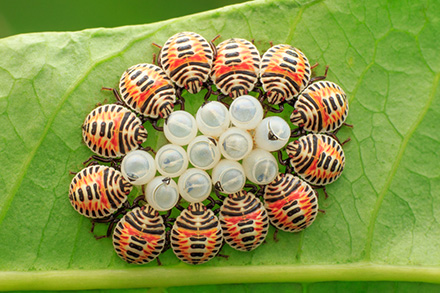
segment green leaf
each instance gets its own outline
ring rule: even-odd
[[[440,56],[438,52],[440,28],[440,5],[438,1],[364,1],[327,1],[297,2],[285,1],[256,1],[153,24],[112,29],[95,29],[78,32],[26,34],[0,40],[0,164],[2,168],[0,182],[0,290],[24,290],[164,287],[209,284],[280,282],[283,290],[307,291],[388,289],[409,290],[416,288],[439,291],[437,285],[401,283],[395,281],[440,283],[440,170],[439,157],[440,133],[437,128],[440,117]],[[81,163],[92,154],[82,142],[80,124],[98,102],[115,102],[111,93],[99,91],[102,86],[116,86],[121,73],[131,65],[150,61],[157,50],[151,43],[163,44],[171,35],[181,31],[196,31],[209,39],[221,33],[222,40],[233,37],[253,39],[261,53],[269,48],[269,42],[291,44],[303,50],[312,62],[320,62],[315,74],[322,74],[325,64],[330,66],[328,79],[342,85],[350,99],[349,123],[354,124],[354,129],[344,128],[337,135],[342,139],[351,137],[351,142],[344,146],[347,164],[342,177],[327,188],[330,198],[319,198],[320,207],[326,210],[311,227],[298,234],[279,232],[279,243],[272,240],[272,228],[265,244],[250,253],[237,252],[225,246],[221,252],[230,256],[229,260],[219,257],[201,266],[190,266],[180,262],[170,249],[161,256],[162,266],[152,263],[142,266],[127,265],[114,253],[110,238],[96,241],[89,231],[92,224],[72,209],[67,196],[72,171],[81,170]],[[271,288],[267,285],[222,285],[199,287],[211,291],[234,289],[238,291]],[[188,110],[193,113],[202,103],[202,93],[194,96],[185,95]],[[147,144],[156,149],[166,141],[148,125],[150,136]],[[292,108],[287,108],[283,115],[287,118]],[[104,233],[105,227],[100,225],[98,233]],[[282,282],[308,283],[291,285]],[[168,288],[172,293],[180,288]],[[385,283],[363,281],[390,281]]]

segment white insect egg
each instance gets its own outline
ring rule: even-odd
[[[289,126],[285,120],[277,116],[273,116],[263,119],[260,123],[255,130],[255,135],[254,137],[256,146],[270,152],[276,151],[280,149],[285,145],[286,145],[290,137],[291,131]]]
[[[161,175],[173,178],[179,176],[187,169],[188,165],[188,160],[186,152],[181,146],[170,144],[168,144],[161,147],[157,152],[155,157],[156,167]]]
[[[201,202],[207,198],[211,192],[212,188],[212,183],[211,179],[209,175],[206,171],[200,169],[194,168],[190,168],[183,173],[180,177],[178,181],[178,185],[180,194],[185,200],[191,203]]]
[[[220,150],[222,154],[226,159],[233,160],[240,160],[242,159],[251,152],[253,145],[253,141],[251,135],[246,131],[240,128],[232,127],[227,130],[220,136],[219,140],[219,144]]]
[[[220,150],[217,141],[211,137],[205,136],[198,136],[190,142],[189,146],[188,144],[187,152],[189,160],[194,167],[199,168],[205,170],[213,168],[219,161],[221,157]]]
[[[152,207],[158,211],[166,211],[172,209],[177,203],[179,199],[179,193],[177,184],[170,177],[158,176],[151,181],[147,184],[144,190],[146,200]]]
[[[164,134],[167,139],[172,143],[178,145],[186,145],[193,140],[196,135],[198,130],[196,121],[194,117],[188,112],[179,110],[172,113],[170,115],[165,122],[164,127]]]
[[[238,162],[230,160],[223,159],[213,168],[212,173],[212,181],[215,188],[221,192],[226,194],[230,194],[235,193],[239,191],[244,187],[246,180],[245,173],[243,167]]]
[[[249,95],[245,95],[237,98],[232,102],[229,109],[230,119],[233,124],[237,127],[242,128],[248,130],[256,128],[263,118],[263,108],[260,102],[254,97]]]
[[[243,159],[243,167],[247,178],[253,183],[260,185],[264,185],[268,184],[273,181],[278,174],[279,170],[277,161],[273,155],[267,151],[260,149],[254,149],[248,156]]]
[[[156,167],[154,158],[147,152],[142,150],[135,150],[128,153],[123,159],[121,163],[121,172],[124,178],[129,181],[133,185],[143,185],[147,183],[152,180],[156,173]]]
[[[219,102],[215,101],[211,101],[199,108],[197,112],[196,117],[197,125],[201,133],[207,136],[218,137],[229,127],[230,121],[228,110],[225,105]]]

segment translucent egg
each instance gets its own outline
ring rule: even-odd
[[[242,159],[251,152],[253,145],[253,141],[251,135],[246,131],[239,128],[234,127],[230,128],[221,135],[219,139],[219,144],[220,150],[222,154],[226,159],[235,160],[240,160]]]
[[[172,209],[177,203],[179,199],[179,193],[177,183],[170,178],[162,176],[158,176],[151,181],[147,184],[144,190],[148,204],[158,211],[166,211]]]
[[[225,105],[219,102],[215,101],[211,101],[199,108],[197,112],[196,117],[197,125],[200,131],[205,135],[214,137],[218,137],[229,127],[230,121],[228,110]]]
[[[277,161],[273,155],[267,151],[260,149],[254,149],[248,156],[243,159],[243,167],[247,178],[252,182],[259,185],[264,185],[268,184],[273,181],[278,174],[279,170]]]
[[[289,126],[285,120],[277,116],[272,116],[264,119],[261,122],[256,128],[254,137],[256,146],[270,152],[276,151],[280,149],[285,145],[286,145],[290,137],[291,131]]]
[[[143,185],[147,183],[152,180],[156,173],[156,168],[154,159],[148,152],[141,150],[135,150],[128,153],[123,159],[121,163],[121,172],[124,178],[129,181],[133,185]]]
[[[215,139],[207,136],[198,136],[188,145],[187,152],[189,160],[194,167],[199,168],[205,170],[213,168],[219,161],[221,157],[220,150],[217,143]]]
[[[160,148],[157,152],[155,157],[156,167],[161,175],[173,178],[179,176],[187,169],[188,165],[188,160],[186,152],[181,146],[171,144],[167,144]]]
[[[249,95],[245,95],[235,99],[231,104],[229,109],[230,117],[231,122],[237,127],[242,128],[247,130],[256,128],[263,118],[263,108],[260,102],[254,97]]]
[[[195,118],[188,112],[179,110],[172,113],[170,115],[165,122],[164,127],[164,135],[171,143],[183,146],[188,144],[192,140],[193,140],[197,133],[197,124]]]
[[[211,192],[212,188],[212,182],[210,177],[208,173],[200,169],[192,168],[185,171],[180,177],[178,181],[178,185],[180,194],[185,200],[191,203],[201,202],[207,198]]]
[[[212,181],[215,188],[221,192],[226,194],[230,194],[235,193],[239,191],[244,187],[246,180],[245,173],[243,167],[238,162],[230,160],[223,159],[213,168],[212,173]]]

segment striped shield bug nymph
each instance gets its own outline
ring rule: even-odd
[[[315,133],[330,133],[339,129],[346,120],[349,110],[347,97],[343,90],[335,83],[327,81],[319,81],[307,87],[301,94],[295,104],[294,110],[290,117],[292,124],[297,126],[302,130],[303,130]]]
[[[189,264],[201,264],[210,260],[218,254],[222,246],[223,240],[223,235],[219,220],[214,214],[214,212],[201,203],[192,203],[185,209],[181,213],[176,220],[171,231],[170,239],[172,248],[176,256],[181,260]]]
[[[298,95],[305,89],[309,82],[311,77],[311,68],[308,60],[304,53],[297,49],[289,45],[280,44],[280,45],[273,46],[263,54],[260,68],[261,82],[263,88],[266,92],[265,96],[268,100],[269,104],[277,105],[287,101],[291,100]]]
[[[182,32],[174,35],[167,40],[159,53],[158,62],[170,79],[180,88],[185,88],[189,93],[194,94],[200,92],[203,87],[207,87],[205,84],[209,77],[215,55],[215,47],[209,42],[197,33],[191,32]]]
[[[167,118],[172,111],[176,102],[176,92],[172,83],[161,68],[152,64],[138,64],[131,67],[124,72],[120,80],[119,88],[120,92],[120,96],[123,102],[128,105],[131,109],[145,117],[154,119],[161,118]]]
[[[270,222],[278,229],[289,232],[298,232],[306,228],[312,224],[316,217],[318,210],[318,200],[315,192],[309,184],[299,178],[288,173],[286,174],[281,173],[269,184],[265,186],[263,195],[264,199],[264,204],[269,216]]]
[[[260,62],[260,55],[256,47],[250,42],[246,40],[234,38],[224,41],[217,46],[217,53],[211,73],[211,78],[215,85],[221,92],[223,95],[228,96],[234,99],[240,96],[245,95],[252,91],[258,81]]]
[[[146,141],[148,134],[141,121],[135,114],[128,109],[122,106],[114,104],[107,104],[96,108],[87,116],[82,126],[82,132],[84,141],[91,150],[102,157],[111,158],[117,158],[122,156],[133,150],[138,149],[142,143]]]
[[[117,223],[112,237],[114,249],[120,258],[129,263],[140,264],[145,264],[157,258],[165,247],[167,241],[164,220],[162,216],[154,209],[148,205],[135,208],[129,212]]]
[[[75,175],[71,182],[69,192],[69,198],[72,205],[76,211],[89,218],[96,219],[100,219],[108,217],[121,208],[127,200],[127,195],[132,191],[132,185],[124,179],[121,173],[113,168],[106,166],[94,165],[85,168]]]
[[[224,199],[223,204],[220,208],[219,218],[223,232],[224,237],[226,242],[233,248],[240,251],[250,251],[256,249],[265,239],[268,233],[269,221],[266,210],[259,198],[254,195],[254,193],[243,190],[230,195]]]
[[[297,140],[293,141],[286,146],[286,151],[290,159],[290,163],[293,168],[294,172],[310,184],[318,186],[324,186],[333,182],[339,178],[344,168],[345,162],[345,155],[341,145],[336,140],[330,136],[321,134],[310,134],[301,137]]]

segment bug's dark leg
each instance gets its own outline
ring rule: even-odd
[[[156,53],[153,52],[152,57],[152,64],[155,65],[156,65]]]
[[[277,237],[279,229],[275,228],[275,233],[274,231],[273,238],[274,242],[278,242],[279,240]]]
[[[140,202],[143,201],[145,202],[145,196],[146,195],[142,194],[138,196],[133,200],[133,202],[129,208],[130,209],[134,209],[132,208],[138,207]]]
[[[248,192],[250,192],[254,194],[256,194],[258,190],[258,187],[256,185],[252,184],[248,184],[250,183],[244,185],[246,186],[243,187],[248,188],[249,188]]]
[[[263,187],[264,188],[260,188],[255,194],[256,197],[264,200],[264,194],[265,188]]]
[[[322,189],[324,193],[325,197],[326,200],[328,198],[328,194],[326,190],[326,187],[324,186],[319,186],[311,185],[312,188],[317,189]]]
[[[169,249],[171,245],[170,240],[170,238],[171,230],[167,230],[169,231],[166,231],[165,239],[165,243],[164,247],[161,252],[162,253],[163,253]]]
[[[293,138],[296,138],[302,136],[306,134],[306,131],[301,127],[297,127],[299,128],[293,129],[291,132],[291,136],[289,137]]]
[[[207,102],[211,95],[213,93],[212,88],[211,86],[205,83],[204,86],[207,90],[207,92],[204,97],[204,102],[205,100],[204,105]]]
[[[180,211],[184,211],[182,210],[186,209],[179,204],[176,204],[175,207],[177,209]]]
[[[212,39],[209,43],[213,52],[213,57],[215,58],[217,54],[216,46],[214,44],[215,41],[221,37],[221,36],[219,33],[217,36]]]
[[[106,235],[96,237],[98,236],[94,235],[96,240],[103,238],[109,238],[111,236],[111,232],[112,232],[114,227],[119,221],[120,220],[115,218],[113,221],[111,221],[108,227]]]
[[[257,99],[259,100],[262,105],[263,105],[264,101],[266,98],[266,93],[261,92],[263,93],[259,95]]]
[[[163,220],[164,218],[164,223],[165,227],[170,228],[168,229],[172,229],[173,226],[175,221],[176,221],[176,218],[171,218],[170,216],[171,212],[169,213],[168,213],[164,215],[162,215]],[[170,209],[169,211],[171,211]]]
[[[222,249],[225,243],[224,239],[221,248],[220,246],[219,253],[215,256],[218,256],[224,258],[228,260],[229,259],[229,255],[220,254],[220,252]]]
[[[217,256],[224,258],[228,260],[230,256],[228,255],[222,254],[218,253],[220,254],[217,254]]]
[[[185,105],[184,107],[185,101],[185,100],[182,95],[182,89],[180,88],[178,88],[176,92],[177,99],[175,103],[180,105],[180,110],[185,110]]]
[[[278,157],[278,161],[281,165],[286,166],[290,165],[289,164],[289,158],[285,159],[282,158],[283,154],[281,150],[278,150],[277,153]]]
[[[149,146],[145,147],[141,146],[140,145],[139,150],[143,150],[144,151],[154,153],[152,154],[156,155],[156,152]]]
[[[112,91],[117,101],[117,103],[115,104],[121,105],[125,105],[124,101],[123,101],[118,92],[115,88],[103,87],[100,89],[103,90]]]
[[[322,209],[318,209],[318,212],[320,212],[324,214],[326,214],[326,211]]]
[[[209,197],[207,198],[210,202],[207,206],[208,209],[212,209],[216,204],[220,206],[223,204],[222,201],[213,199],[211,196],[207,196]]]
[[[224,99],[228,98],[228,96],[221,94],[217,96],[217,101],[222,103],[222,104],[226,106],[227,109],[229,109],[230,105],[222,100],[224,100]]]
[[[296,97],[287,101],[286,102],[286,103],[294,108],[295,108],[295,104],[298,99]]]
[[[329,67],[327,64],[324,75],[322,76],[317,76],[311,79],[310,80],[308,84],[309,85],[317,81],[326,79]]]
[[[350,141],[352,139],[350,138],[346,139],[343,143],[341,143],[337,136],[336,136],[334,132],[333,133],[329,133],[329,137],[330,136],[334,139],[342,146],[346,143]]]
[[[78,172],[69,171],[69,174],[72,175],[76,175]]]
[[[158,256],[156,259],[156,261],[158,266],[162,266],[162,264]]]
[[[258,93],[258,95],[257,99],[263,95],[264,95],[264,94],[261,88],[259,88],[256,84],[254,88],[252,91]]]
[[[147,118],[147,121],[149,121],[154,129],[158,131],[164,132],[163,131],[163,127],[157,125],[158,119]]]
[[[89,158],[85,161],[83,163],[84,166],[89,167],[87,166],[99,165],[99,162],[95,160],[94,161],[92,157],[91,157]]]
[[[311,69],[312,70],[318,66],[319,64],[320,63],[316,63],[310,67]]]
[[[117,219],[115,215],[112,215],[107,218],[99,219],[95,219],[91,220],[92,224],[92,228],[91,228],[90,232],[93,233],[96,240],[103,239],[101,238],[106,238],[110,237],[111,233],[112,230],[114,226],[119,220],[120,219]],[[110,222],[109,226],[105,235],[98,236],[94,234],[95,225],[95,223],[108,223]]]
[[[87,160],[83,162],[83,165],[90,166],[96,164],[100,164],[97,162],[106,163],[112,163],[112,162],[120,160],[120,159],[109,158],[105,158],[95,155],[90,156]]]
[[[159,45],[153,42],[152,41],[152,45],[160,49],[162,49],[162,46]]]
[[[168,221],[169,218],[172,212],[172,209],[171,209],[169,210],[168,210],[166,214],[162,215],[164,222]]]
[[[217,189],[214,188],[214,191],[216,195],[219,200],[224,201],[224,200],[226,197],[221,194],[220,193]]]
[[[348,138],[341,143],[341,146],[343,146],[350,141],[351,141],[351,138],[350,137]]]
[[[284,105],[283,104],[279,104],[279,109],[277,109],[267,104],[266,106],[265,104],[266,109],[271,112],[274,113],[282,113],[284,109]]]
[[[171,230],[167,230],[165,236],[165,243],[163,248],[160,254],[165,252],[169,249],[171,245],[170,240],[170,236]],[[158,256],[156,259],[157,263],[158,266],[162,266],[162,264]]]
[[[353,128],[354,126],[350,124],[348,124],[344,122],[341,126],[341,127],[340,127],[334,131],[332,131],[334,132],[332,133],[336,135],[342,127],[343,124],[344,125],[350,128]]]

